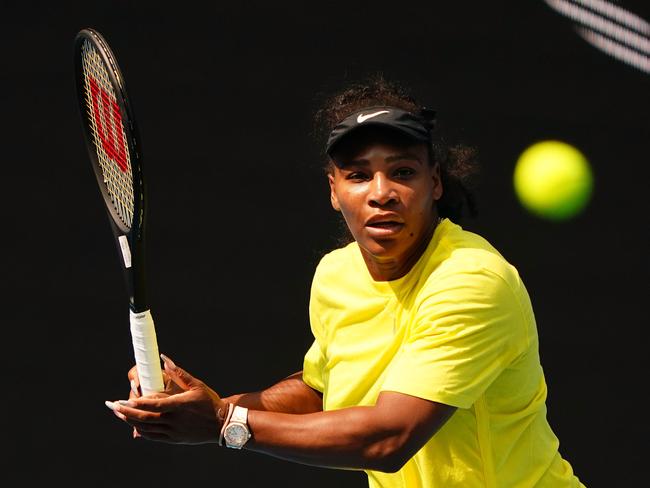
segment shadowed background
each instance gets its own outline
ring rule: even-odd
[[[211,446],[173,446],[131,439],[130,430],[107,410],[103,402],[128,396],[126,373],[132,364],[126,295],[108,222],[84,145],[74,89],[73,38],[79,29],[92,26],[106,37],[118,57],[140,127],[149,192],[148,267],[150,298],[161,351],[223,395],[263,388],[302,367],[302,357],[311,342],[307,308],[311,277],[320,256],[337,244],[338,216],[330,209],[321,148],[312,136],[311,118],[321,96],[355,79],[379,72],[412,88],[421,102],[438,110],[440,132],[447,140],[477,146],[482,169],[479,184],[479,218],[461,223],[489,239],[519,270],[529,290],[537,316],[542,363],[547,376],[549,420],[560,441],[560,450],[587,486],[625,486],[644,478],[649,428],[638,407],[647,384],[647,283],[649,234],[647,192],[649,76],[600,52],[578,36],[572,23],[542,2],[459,2],[234,2],[226,4],[107,1],[1,5],[3,175],[4,337],[1,360],[6,392],[2,407],[3,436],[9,451],[2,474],[12,486],[59,481],[68,486],[110,486],[143,483],[164,487],[236,482],[240,486],[367,486],[363,474],[300,466],[253,453],[227,451]],[[516,157],[531,143],[551,137],[576,145],[590,159],[595,178],[594,197],[583,213],[567,223],[550,223],[524,212],[511,189]],[[650,7],[640,0],[618,3],[645,19],[650,18]]]

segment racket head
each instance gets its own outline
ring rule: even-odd
[[[120,263],[125,276],[131,310],[136,313],[148,310],[145,281],[144,238],[146,199],[139,135],[135,118],[129,101],[123,76],[114,54],[104,37],[94,29],[87,28],[79,31],[74,39],[74,52],[76,87],[84,136],[89,157],[104,201],[121,259]]]
[[[138,238],[144,226],[144,187],[142,173],[140,142],[135,119],[128,97],[123,76],[115,56],[104,37],[94,29],[87,28],[79,31],[75,38],[74,47],[76,85],[85,141],[98,184],[110,218],[116,232]]]

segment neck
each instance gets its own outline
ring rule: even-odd
[[[406,275],[418,261],[426,249],[440,220],[438,217],[432,223],[426,233],[424,233],[420,241],[407,250],[403,255],[395,257],[383,258],[373,255],[361,247],[361,252],[366,265],[371,276],[375,281],[390,281],[398,279]]]

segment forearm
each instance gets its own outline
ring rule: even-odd
[[[399,446],[400,429],[383,427],[377,420],[376,407],[351,407],[343,409],[325,412],[294,414],[248,409],[248,424],[252,436],[246,444],[245,448],[295,462],[317,466],[347,469],[363,469],[392,470],[393,446]],[[258,394],[237,395],[222,400],[210,389],[201,383],[200,388],[192,389],[180,394],[157,398],[138,398],[122,403],[117,402],[108,405],[118,417],[136,428],[147,439],[168,442],[195,444],[216,442],[223,423],[222,414],[225,401],[242,400],[251,403],[265,403]]]
[[[252,410],[298,414],[318,412],[322,410],[322,398],[319,393],[312,389],[302,381],[302,372],[298,372],[284,379],[270,387],[262,391],[238,394],[223,398],[224,401],[246,407]]]
[[[141,436],[156,441],[194,444],[216,442],[222,424],[225,402],[236,402],[249,408],[247,421],[252,435],[245,448],[299,463],[325,467],[348,469],[367,469],[395,472],[425,444],[455,411],[455,407],[396,392],[381,391],[374,406],[360,406],[322,412],[322,396],[302,381],[302,375],[297,373],[259,393],[237,395],[224,399],[205,384],[169,361],[165,361],[165,370],[172,380],[185,389],[181,393],[156,397],[133,398],[127,402],[107,403],[117,416],[137,429]]]
[[[246,445],[247,449],[263,453],[294,462],[324,467],[347,469],[369,469],[385,471],[396,471],[410,456],[404,457],[403,447],[407,441],[409,432],[391,425],[384,413],[375,407],[354,407],[337,410],[303,415],[297,415],[249,410],[249,425],[253,436]]]

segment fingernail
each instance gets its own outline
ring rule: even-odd
[[[114,411],[115,410],[115,406],[113,402],[107,401],[105,401],[105,404],[109,409]]]
[[[135,380],[131,380],[130,383],[131,389],[134,394],[138,395],[138,390],[137,386],[135,382]]]
[[[123,406],[131,407],[135,407],[135,403],[131,401],[125,400],[119,400],[118,403]]]
[[[161,357],[165,364],[172,368],[176,368],[176,366],[172,360],[163,354],[160,354]]]

